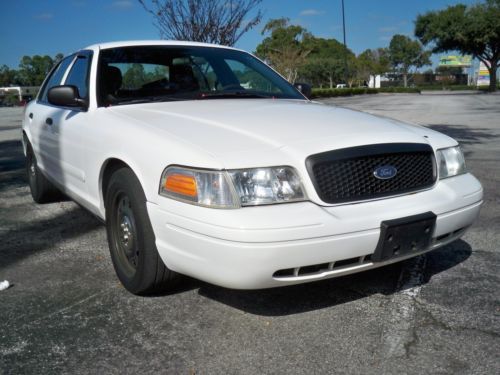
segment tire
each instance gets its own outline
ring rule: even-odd
[[[111,257],[117,276],[125,288],[133,294],[142,295],[165,291],[173,287],[177,282],[179,275],[166,267],[160,257],[155,244],[155,238],[146,207],[146,198],[139,181],[133,172],[128,168],[123,167],[115,171],[109,181],[105,196],[106,222],[107,235]]]
[[[37,203],[45,203],[58,201],[62,195],[58,189],[46,178],[38,167],[36,157],[29,143],[27,147],[26,166],[26,170],[28,182],[33,200]]]

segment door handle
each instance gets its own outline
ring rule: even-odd
[[[52,117],[51,119],[50,117],[46,119],[45,123],[50,126],[54,123],[53,122]]]
[[[29,113],[29,118],[32,119],[33,119],[33,113]]]

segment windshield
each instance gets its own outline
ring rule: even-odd
[[[98,104],[102,106],[161,101],[192,100],[240,98],[266,98],[305,99],[302,95],[290,84],[266,65],[247,53],[235,50],[211,47],[167,46],[133,46],[101,50],[100,54],[98,78]]]

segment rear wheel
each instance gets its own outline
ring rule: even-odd
[[[37,160],[35,155],[30,145],[28,143],[26,159],[26,171],[31,194],[33,199],[37,203],[46,203],[56,201],[60,199],[61,195],[59,191],[43,174],[38,167]]]
[[[178,275],[165,266],[158,253],[155,243],[155,238],[146,208],[146,199],[140,183],[134,173],[128,168],[121,168],[114,172],[110,179],[106,193],[105,203],[106,207],[106,224],[108,241],[113,264],[118,277],[127,290],[135,294],[145,294],[154,293],[165,290],[173,286],[178,279]]]

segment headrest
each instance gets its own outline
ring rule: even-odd
[[[170,82],[178,85],[180,90],[198,90],[199,86],[194,74],[192,67],[190,65],[182,64],[180,65],[172,65],[170,68]]]
[[[119,68],[112,66],[105,66],[102,73],[102,82],[104,86],[104,91],[107,93],[113,93],[117,91],[121,87],[122,83],[122,76],[121,71]]]

